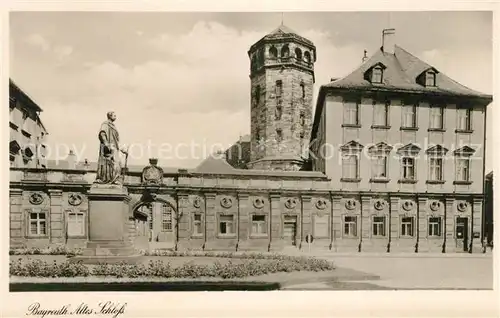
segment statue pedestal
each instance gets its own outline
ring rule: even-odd
[[[117,185],[108,185],[94,184],[91,188],[88,194],[89,206],[89,217],[88,222],[89,240],[83,254],[71,258],[71,261],[76,262],[80,261],[87,264],[108,263],[108,264],[124,262],[134,264],[140,261],[140,255],[134,248],[133,240],[134,235],[129,224],[133,218],[133,212],[129,206],[130,198],[125,187]]]

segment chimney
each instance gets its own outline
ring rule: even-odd
[[[67,158],[68,166],[69,169],[76,169],[76,156],[73,151],[74,150],[70,150],[70,151]]]
[[[385,29],[383,30],[382,49],[384,53],[387,53],[394,54],[395,46],[395,30],[396,29],[393,28],[389,29]]]
[[[367,50],[364,50],[364,55],[362,59],[363,64],[368,58],[367,55]]]

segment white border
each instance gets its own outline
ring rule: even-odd
[[[499,308],[495,301],[498,297],[498,270],[495,270],[495,291],[409,291],[389,292],[377,291],[337,292],[333,291],[307,292],[232,292],[148,293],[44,293],[43,297],[36,293],[8,293],[8,235],[9,231],[8,194],[8,160],[0,155],[2,188],[1,201],[4,205],[1,214],[1,226],[2,258],[0,264],[2,278],[1,317],[24,317],[28,305],[36,301],[43,302],[44,307],[58,307],[67,303],[77,304],[83,301],[93,304],[106,300],[128,303],[126,313],[119,317],[192,317],[196,316],[213,317],[312,317],[393,316],[402,317],[411,316],[432,317],[436,316],[459,317],[478,317],[497,316]],[[9,59],[8,24],[8,10],[23,11],[77,11],[84,10],[101,11],[106,10],[137,11],[326,11],[405,11],[494,10],[494,81],[494,96],[499,96],[498,77],[499,35],[500,27],[498,9],[500,4],[483,1],[396,1],[368,1],[353,0],[342,2],[283,0],[265,1],[238,1],[232,0],[204,1],[166,1],[76,1],[64,0],[43,2],[39,1],[3,1],[1,16],[2,60],[2,100],[4,104],[1,114],[2,118],[7,118],[8,72]],[[500,230],[497,222],[494,241],[499,242]],[[1,134],[5,137],[9,134],[7,125],[2,125]],[[494,269],[498,268],[498,252],[494,254]],[[7,142],[2,142],[3,154],[7,154]],[[493,108],[489,115],[498,116]],[[494,132],[498,133],[499,125],[495,125]],[[498,160],[493,160],[496,172]],[[500,200],[497,196],[495,205],[499,206]],[[500,183],[495,181],[496,189]]]

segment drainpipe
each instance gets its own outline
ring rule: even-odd
[[[358,248],[358,252],[361,252],[362,248],[363,234],[363,210],[362,197],[360,194],[359,198],[360,212],[360,223],[359,229],[360,227],[359,235],[360,239],[359,240]],[[357,224],[356,225],[357,227]]]
[[[446,200],[446,195],[443,195],[444,207],[444,214],[443,227],[444,231],[442,231],[442,232],[444,236],[442,248],[442,253],[446,253],[446,247],[447,235],[446,231],[447,219],[447,212],[448,214]]]
[[[388,236],[388,241],[386,253],[390,253],[391,240],[392,238],[391,232],[392,221],[391,223],[392,215],[392,208],[391,199],[390,192],[388,196],[389,214],[388,227],[389,231]]]
[[[485,107],[484,126],[483,150],[483,161],[482,186],[483,184],[482,193],[482,209],[481,214],[482,212],[481,236],[483,251],[483,253],[486,253],[485,234],[485,225],[486,219],[485,221],[486,211],[486,193],[485,176],[486,166],[485,168],[486,148],[486,143],[487,139],[486,135],[487,115],[487,107]],[[492,187],[493,185],[493,179],[491,185]],[[473,219],[473,214],[472,216],[472,221]],[[472,232],[472,236],[473,238],[473,234]]]
[[[416,197],[416,203],[417,208],[416,213],[416,223],[415,227],[416,231],[416,240],[415,249],[415,253],[418,253],[419,243],[419,225],[420,211],[419,196],[417,192]]]

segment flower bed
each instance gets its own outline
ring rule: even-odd
[[[237,278],[262,275],[271,273],[301,271],[327,271],[336,268],[329,261],[312,258],[259,253],[249,254],[198,252],[194,255],[183,252],[181,256],[188,256],[232,258],[239,258],[242,262],[235,263],[230,260],[224,263],[216,261],[211,264],[195,264],[192,260],[174,268],[170,263],[161,260],[151,261],[147,264],[134,265],[120,264],[102,264],[90,266],[79,263],[71,263],[67,261],[60,263],[55,262],[51,263],[38,259],[31,259],[27,261],[10,261],[10,276],[46,277],[79,277],[94,276],[125,277],[129,278],[142,277],[187,278],[209,277],[232,278]],[[174,256],[170,253],[163,256]]]

